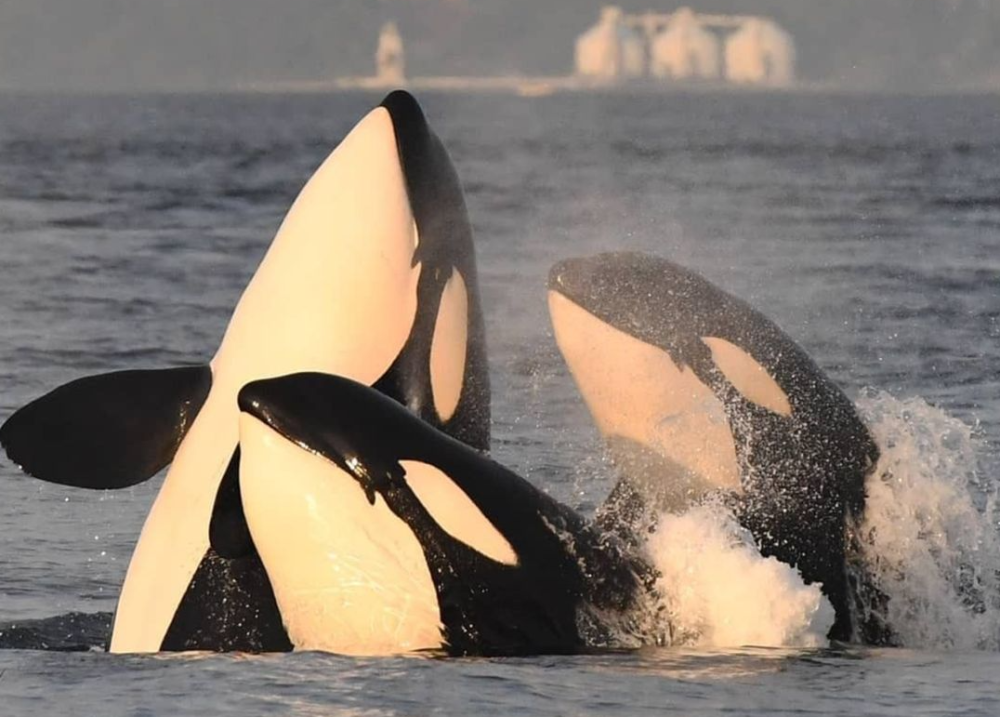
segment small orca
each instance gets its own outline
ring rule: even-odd
[[[314,373],[301,373],[280,378],[251,382],[240,391],[243,502],[247,521],[269,575],[291,639],[297,647],[357,655],[390,654],[422,650],[442,651],[452,655],[514,655],[578,652],[605,637],[619,616],[625,623],[645,587],[640,577],[645,569],[574,512],[487,457],[444,434],[373,389],[343,377]]]
[[[306,370],[340,373],[376,387],[436,427],[482,451],[489,446],[490,399],[485,340],[470,225],[459,180],[446,151],[412,96],[397,90],[360,121],[313,175],[300,193],[234,311],[221,345],[209,365],[156,371],[126,371],[79,379],[47,394],[15,412],[0,429],[0,440],[10,458],[29,474],[50,482],[95,489],[120,488],[142,482],[172,463],[142,531],[121,592],[110,645],[111,651],[210,650],[274,651],[292,649],[269,582],[242,516],[239,470],[247,461],[238,448],[239,416],[237,393],[248,381]]]
[[[699,275],[661,258],[635,253],[608,253],[556,263],[549,275],[549,308],[557,344],[622,476],[600,512],[602,522],[625,533],[648,527],[653,511],[679,511],[712,491],[730,495],[740,521],[752,532],[763,554],[797,567],[807,583],[820,582],[837,613],[829,638],[884,643],[890,639],[888,629],[864,608],[882,598],[853,560],[859,546],[853,530],[865,510],[865,479],[874,469],[880,450],[849,399],[785,333],[746,303],[718,289]]]

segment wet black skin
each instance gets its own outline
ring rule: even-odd
[[[880,450],[849,399],[787,335],[748,304],[716,288],[702,277],[665,259],[636,253],[612,253],[560,262],[550,271],[549,286],[604,322],[667,353],[678,367],[689,367],[722,403],[736,445],[743,495],[731,497],[741,523],[752,532],[763,554],[797,567],[807,582],[821,582],[836,611],[836,621],[829,634],[830,639],[884,644],[893,640],[890,629],[876,618],[860,619],[865,607],[885,600],[853,563],[858,539],[853,529],[863,516],[865,505],[865,481],[877,463]],[[765,369],[785,393],[793,412],[786,417],[747,400],[716,366],[702,337],[720,337],[744,350]],[[625,475],[610,497],[605,516],[624,515],[633,521],[656,499],[647,489],[649,480],[634,480]]]
[[[343,377],[305,373],[248,384],[240,393],[240,408],[299,446],[319,454],[353,476],[372,504],[379,495],[398,518],[406,523],[421,545],[438,597],[445,649],[450,655],[520,655],[585,651],[590,636],[581,634],[581,625],[592,621],[593,613],[627,615],[647,588],[641,578],[647,566],[628,556],[574,512],[500,465],[437,430],[380,393]],[[401,461],[418,461],[436,466],[461,489],[510,544],[517,558],[516,566],[498,563],[449,535],[434,520],[407,484]]]
[[[460,182],[444,147],[429,126],[415,98],[399,90],[388,95],[381,104],[390,114],[411,208],[420,240],[411,261],[422,265],[417,290],[418,308],[410,335],[389,369],[374,386],[436,427],[478,450],[488,450],[490,434],[490,394],[486,347],[472,235]],[[146,481],[169,463],[205,401],[213,379],[208,365],[181,369],[119,372],[81,379],[58,388],[14,413],[0,430],[0,439],[10,458],[27,473],[44,481],[95,489],[116,489]],[[269,581],[247,529],[239,501],[238,447],[220,487],[210,527],[205,525],[211,545],[187,589],[162,644],[162,650],[277,651],[290,649]],[[435,412],[430,379],[430,351],[443,288],[456,271],[462,275],[468,294],[468,338],[462,390],[454,414],[445,420]],[[332,282],[341,267],[330,267]]]
[[[486,345],[472,235],[460,182],[443,145],[427,124],[420,107],[410,94],[397,90],[381,103],[391,116],[411,208],[420,238],[411,262],[422,266],[417,288],[417,312],[407,340],[385,374],[373,384],[374,388],[405,406],[428,423],[479,450],[488,451],[490,435],[490,397]],[[163,643],[162,650],[236,650],[258,652],[285,651],[292,647],[282,623],[273,590],[249,533],[238,492],[238,447],[216,501],[210,531],[210,546],[188,588]],[[435,324],[446,284],[456,270],[464,278],[468,297],[468,339],[462,389],[455,412],[445,421],[435,410],[430,377],[430,360]]]
[[[459,179],[444,146],[427,124],[419,105],[407,92],[395,91],[380,104],[391,114],[411,208],[418,230],[419,242],[413,257],[413,265],[420,263],[422,267],[417,289],[418,309],[408,340],[385,375],[374,384],[375,388],[405,405],[432,425],[474,448],[487,452],[490,440],[490,393],[485,331],[479,295],[476,261],[471,228]],[[435,412],[429,372],[431,350],[435,325],[445,285],[456,271],[461,275],[468,293],[468,342],[462,388],[458,404],[452,416],[445,421]]]
[[[128,487],[145,481],[171,462],[176,451],[208,396],[212,383],[211,369],[206,365],[161,370],[131,370],[81,378],[59,387],[19,409],[0,428],[0,441],[9,459],[30,475],[52,483],[99,490]]]

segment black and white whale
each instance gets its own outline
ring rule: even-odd
[[[642,597],[644,565],[623,553],[577,514],[492,460],[444,434],[373,389],[345,378],[313,372],[250,383],[239,393],[242,501],[248,525],[269,574],[291,639],[298,646],[347,654],[390,654],[422,650],[444,651],[452,655],[511,655],[578,652],[605,638],[618,619],[625,623]]]
[[[853,531],[865,509],[865,482],[879,458],[879,448],[851,402],[788,335],[746,303],[718,289],[699,275],[663,259],[636,253],[611,253],[556,263],[549,275],[549,308],[557,344],[622,476],[602,510],[602,521],[627,532],[647,525],[649,511],[680,510],[712,491],[730,495],[740,521],[752,532],[763,554],[797,567],[808,583],[820,582],[837,613],[829,636],[834,640],[888,641],[887,628],[874,617],[864,617],[866,600],[881,600],[852,560],[858,544]]]
[[[126,487],[143,481],[172,463],[139,538],[119,600],[110,647],[115,652],[174,650],[279,650],[291,648],[270,584],[241,516],[239,470],[248,463],[238,448],[239,427],[238,390],[251,380],[310,370],[342,374],[379,389],[425,420],[478,450],[489,448],[490,399],[484,333],[471,232],[460,184],[447,153],[410,94],[395,91],[359,122],[304,186],[234,311],[221,345],[209,365],[159,371],[127,371],[80,379],[59,388],[17,411],[0,430],[0,439],[9,457],[31,475],[60,484],[97,489]]]

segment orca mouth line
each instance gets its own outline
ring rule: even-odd
[[[252,396],[246,391],[241,391],[239,398],[240,410],[262,423],[296,446],[331,463],[347,473],[355,479],[364,492],[369,503],[374,506],[377,493],[384,494],[393,483],[403,479],[405,475],[405,471],[398,461],[384,469],[373,469],[353,451],[340,449],[331,441],[318,437],[314,441],[295,432],[269,408],[264,401]]]

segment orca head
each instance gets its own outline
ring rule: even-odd
[[[257,541],[294,644],[359,654],[381,654],[438,647],[452,654],[518,654],[577,651],[582,645],[576,619],[582,604],[594,593],[594,602],[619,607],[633,599],[638,588],[633,563],[602,551],[599,540],[578,516],[495,462],[445,435],[373,389],[342,377],[305,373],[248,384],[241,392],[241,450],[252,460],[244,465],[245,478],[267,486],[268,496],[256,503],[272,515],[264,522],[248,514],[254,535],[261,524],[279,526],[275,535]],[[268,482],[252,473],[271,472]],[[594,587],[587,585],[584,574],[593,576]]]
[[[519,558],[510,543],[472,499],[437,466],[421,457],[441,450],[479,458],[479,453],[429,426],[398,403],[369,387],[339,376],[307,373],[250,383],[240,392],[242,480],[253,487],[254,500],[246,505],[248,523],[271,581],[290,638],[296,647],[352,654],[389,654],[417,650],[451,648],[445,608],[439,603],[443,582],[456,579],[441,545],[461,545],[490,564],[516,566]]]
[[[254,382],[240,390],[240,475],[247,523],[268,576],[289,639],[296,648],[356,655],[377,655],[440,648],[441,628],[434,583],[419,543],[408,526],[394,515],[376,489],[384,484],[368,480],[368,476],[395,476],[402,467],[397,458],[378,450],[379,438],[391,436],[366,419],[366,413],[352,412],[345,396],[338,396],[342,403],[327,403],[328,395],[314,392],[315,380],[291,381],[281,378]],[[348,439],[364,425],[364,445]],[[400,404],[374,393],[400,411],[407,411]],[[351,460],[359,455],[365,459],[363,464]]]
[[[660,508],[679,509],[713,486],[731,490],[742,522],[750,528],[764,552],[800,568],[806,581],[820,581],[838,612],[838,636],[850,629],[845,567],[845,547],[848,518],[860,518],[864,508],[865,480],[877,461],[879,450],[852,403],[795,342],[762,314],[691,271],[663,259],[636,253],[612,253],[561,262],[552,268],[549,279],[550,312],[557,342],[600,430],[608,439],[614,459],[624,465],[626,489],[611,495],[617,501],[634,493]]]
[[[523,481],[472,449],[430,426],[394,401],[374,389],[344,377],[314,373],[304,373],[250,383],[240,392],[239,401],[244,423],[256,421],[304,451],[323,459],[331,466],[347,475],[372,506],[380,499],[424,541],[433,532],[445,532],[498,563],[514,566],[520,562],[514,547],[493,523],[510,515],[496,488],[478,485],[468,466],[501,471],[507,484],[520,483],[507,489],[533,494]]]
[[[472,236],[460,182],[447,152],[411,95],[397,90],[361,120],[315,172],[290,209],[272,245],[239,302],[212,367],[230,397],[249,381],[308,370],[344,375],[377,388],[411,408],[416,414],[480,449],[489,448],[489,392],[485,342]]]
[[[701,451],[725,457],[725,465],[709,462],[731,486],[734,478],[742,484],[765,470],[787,470],[790,465],[775,466],[780,445],[807,448],[810,462],[844,462],[869,471],[878,451],[850,401],[794,341],[761,313],[689,270],[661,258],[630,252],[605,254],[560,262],[549,273],[549,304],[557,342],[604,434],[634,440],[698,473],[698,464],[684,454],[685,444],[695,443]],[[618,385],[627,383],[638,407],[607,391],[607,384]],[[647,424],[646,433],[634,428],[622,435],[615,430],[632,419]],[[792,464],[802,464],[802,454],[787,457]]]
[[[785,337],[776,335],[776,327],[744,303],[721,291],[697,274],[666,260],[637,253],[626,252],[603,254],[588,258],[565,260],[551,268],[549,280],[550,302],[558,336],[562,316],[568,313],[566,303],[574,304],[609,326],[665,353],[679,369],[691,371],[722,400],[728,383],[748,402],[782,416],[790,416],[792,412],[789,381],[795,380],[779,365],[783,355],[774,342],[790,343]]]
[[[613,253],[559,262],[550,270],[548,300],[556,341],[573,377],[618,466],[646,491],[656,494],[659,506],[666,509],[681,509],[705,493],[718,489],[740,491],[741,485],[736,443],[728,422],[725,405],[712,378],[711,350],[701,338],[713,336],[703,322],[717,302],[690,275],[674,265],[634,253]]]

